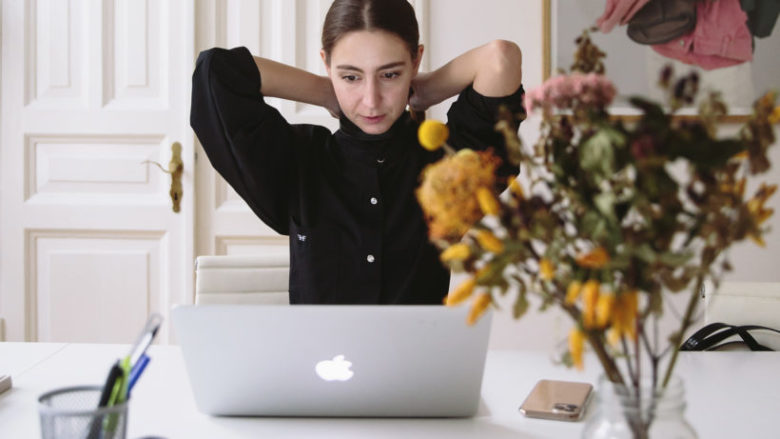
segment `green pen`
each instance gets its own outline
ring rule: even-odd
[[[120,363],[121,374],[114,385],[107,406],[113,406],[125,402],[127,397],[128,381],[130,366],[130,356],[125,356]],[[104,424],[104,429],[106,432],[113,433],[116,429],[118,418],[118,414],[114,413],[109,415]]]

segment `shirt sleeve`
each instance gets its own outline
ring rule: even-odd
[[[230,50],[215,48],[200,53],[192,79],[192,94],[190,123],[213,166],[248,204],[258,217],[278,233],[287,235],[292,189],[296,180],[295,146],[308,142],[311,132],[304,126],[289,124],[279,112],[265,102],[261,93],[261,76],[250,52],[244,46]]]
[[[495,129],[499,108],[504,104],[513,115],[521,115],[521,117],[514,116],[514,130],[517,130],[526,113],[523,104],[524,90],[522,84],[513,94],[502,97],[490,97],[484,96],[474,90],[473,85],[470,85],[462,91],[447,113],[450,133],[448,143],[456,149],[468,148],[478,150],[493,149],[496,155],[502,159],[502,164],[497,171],[498,175],[505,177],[516,174],[517,170],[508,160],[508,154],[503,135]]]

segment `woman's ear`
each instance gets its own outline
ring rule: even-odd
[[[424,50],[424,46],[422,44],[418,45],[416,58],[413,61],[413,71],[415,75],[419,72],[419,67],[420,67],[423,54]]]
[[[328,76],[330,77],[331,70],[330,69],[328,57],[324,49],[320,49],[320,55],[323,62],[325,66]]]

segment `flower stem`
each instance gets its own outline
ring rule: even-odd
[[[699,293],[703,285],[704,279],[704,273],[700,273],[697,278],[694,292],[690,296],[690,297],[679,333],[676,334],[672,343],[672,355],[662,383],[662,388],[665,389],[671,377],[671,375],[677,359],[683,337],[686,331],[691,324],[692,317],[699,299]]]

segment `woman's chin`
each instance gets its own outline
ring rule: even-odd
[[[388,131],[392,124],[386,121],[382,121],[378,123],[374,123],[363,121],[362,120],[355,124],[365,133],[374,135],[378,134],[382,134]]]

